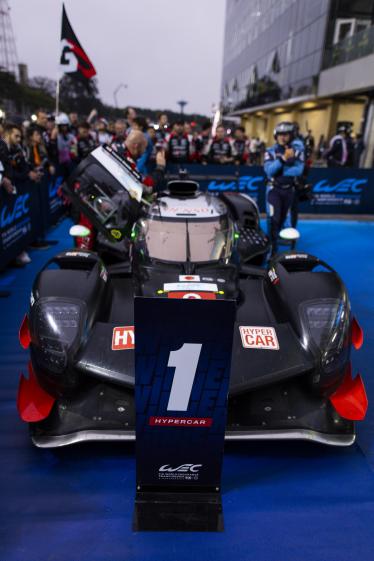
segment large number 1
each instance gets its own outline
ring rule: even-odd
[[[201,351],[202,344],[184,343],[180,349],[170,352],[168,363],[168,367],[175,367],[174,375],[168,403],[167,410],[178,411],[187,411],[199,359]]]

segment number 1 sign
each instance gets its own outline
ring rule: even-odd
[[[137,487],[138,494],[150,491],[173,493],[176,489],[180,492],[192,492],[219,493],[229,384],[232,342],[235,313],[235,301],[192,300],[155,298],[135,298],[135,372]]]

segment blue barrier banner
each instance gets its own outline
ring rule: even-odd
[[[180,489],[207,488],[217,491],[220,486],[230,369],[235,310],[235,303],[231,301],[217,301],[164,298],[135,298],[135,379],[137,486],[138,491],[151,487],[160,491],[164,491],[176,486]]]
[[[0,269],[4,268],[8,262],[15,258],[23,250],[36,239],[39,234],[40,223],[39,216],[39,197],[38,192],[31,183],[28,181],[18,184],[16,195],[10,195],[6,193],[4,189],[0,189]]]
[[[58,194],[58,190],[62,182],[62,178],[58,176],[54,177],[47,175],[38,183],[28,180],[16,185],[17,195],[8,195],[4,189],[0,189],[0,271],[11,261],[37,239],[44,237],[48,229],[60,219],[65,210]]]
[[[313,184],[312,192],[313,196],[311,200],[300,203],[300,212],[314,214],[374,214],[374,169],[326,168],[311,168],[308,175],[307,182]],[[262,166],[207,165],[192,164],[183,166],[187,170],[189,177],[199,182],[201,189],[214,192],[231,191],[238,191],[250,195],[258,204],[261,212],[266,212],[265,197],[266,178]],[[179,167],[174,165],[168,165],[168,175],[174,177],[178,175]]]

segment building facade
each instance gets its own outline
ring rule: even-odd
[[[370,144],[371,100],[374,94],[374,0],[227,0],[226,9],[225,39],[222,81],[222,103],[224,115],[240,116],[249,136],[258,136],[268,143],[272,141],[272,132],[276,123],[282,120],[298,121],[302,134],[311,129],[317,143],[322,134],[326,139],[334,135],[338,121],[349,121],[353,123],[354,132],[365,134],[368,149]]]

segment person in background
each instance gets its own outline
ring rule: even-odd
[[[82,161],[96,146],[96,142],[90,134],[90,127],[87,122],[83,122],[78,125],[77,146],[77,156],[78,162]]]
[[[354,141],[353,150],[353,167],[358,168],[360,167],[361,161],[361,157],[365,149],[365,144],[363,139],[363,135],[360,133],[358,133]]]
[[[64,113],[61,113],[56,116],[57,136],[57,146],[59,170],[59,174],[63,176],[65,180],[73,169],[76,162],[77,154],[77,143],[76,138],[70,131],[70,124],[68,116]]]
[[[160,145],[163,144],[166,146],[166,142],[169,132],[168,119],[168,115],[165,113],[160,113],[158,117],[158,122],[156,128],[155,126],[156,131],[156,135],[157,141]]]
[[[126,138],[126,122],[122,119],[117,119],[114,123],[114,134],[111,145],[120,155],[124,155],[125,147],[124,143]]]
[[[154,146],[151,138],[147,132],[148,126],[147,120],[142,116],[138,116],[133,120],[132,131],[139,131],[143,133],[147,143],[144,151],[138,159],[137,158],[136,165],[138,170],[141,174],[146,176],[148,173],[148,167],[153,150]]]
[[[21,183],[29,179],[37,183],[41,180],[42,174],[37,170],[32,170],[26,159],[24,151],[21,144],[22,140],[22,136],[21,129],[15,124],[9,123],[4,126],[3,138],[0,141],[0,161],[4,169],[2,173],[3,177],[1,184],[8,194],[17,195],[17,184]],[[31,262],[31,258],[26,251],[22,251],[15,259],[15,264],[19,266],[23,266]]]
[[[259,151],[260,153],[259,144],[259,139],[256,137],[252,137],[249,143],[249,156],[250,164],[253,165],[258,165],[259,163]]]
[[[206,147],[206,153],[207,161],[211,163],[222,164],[226,164],[233,163],[234,159],[234,154],[232,146],[230,140],[226,135],[226,130],[223,125],[219,125],[216,130],[216,134],[214,138],[209,141]]]
[[[322,160],[325,152],[326,152],[327,148],[327,143],[324,135],[322,134],[320,137],[317,148],[317,159]]]
[[[147,131],[147,133],[152,143],[152,151],[149,158],[149,162],[153,164],[156,160],[156,156],[157,152],[159,149],[163,149],[163,144],[160,146],[157,141],[157,135],[154,126],[148,126]]]
[[[246,164],[248,160],[249,154],[248,140],[245,134],[245,130],[243,126],[238,126],[234,129],[232,142],[234,157],[234,161],[237,165],[242,164]]]
[[[307,134],[304,139],[305,151],[305,155],[307,160],[312,159],[314,153],[315,147],[315,141],[311,129],[308,129]]]
[[[109,133],[108,128],[108,121],[104,118],[100,118],[98,121],[96,128],[97,144],[100,145],[107,144],[111,144],[112,140],[112,135]]]
[[[212,126],[210,121],[206,121],[202,124],[201,133],[197,135],[194,139],[194,152],[195,158],[194,156],[195,161],[203,163],[207,163],[205,157],[206,149],[211,137]]]
[[[137,117],[137,114],[135,109],[131,107],[128,107],[126,112],[126,116],[125,118],[127,123],[127,127],[126,136],[128,135],[132,128],[134,119]]]
[[[304,147],[303,143],[295,137],[295,129],[293,123],[284,121],[277,124],[274,131],[275,144],[266,150],[265,157],[264,170],[268,180],[267,189],[267,198],[268,234],[270,238],[272,246],[272,255],[276,254],[277,250],[279,233],[282,229],[293,200],[295,178],[299,178],[303,175],[305,158]]]
[[[70,132],[76,136],[77,136],[78,132],[79,121],[77,112],[71,112],[70,114],[69,112],[70,128]]]
[[[32,123],[33,127],[38,128],[42,136],[42,139],[48,154],[49,161],[56,165],[57,165],[58,161],[57,142],[57,128],[55,128],[55,117],[42,109],[38,109],[36,113],[36,119],[35,123]]]
[[[337,128],[336,135],[331,138],[329,145],[323,156],[327,161],[327,167],[347,167],[353,155],[348,152],[354,150],[349,139],[351,130],[351,126],[346,123],[340,123]]]
[[[39,172],[41,174],[48,173],[51,175],[55,175],[55,167],[49,160],[47,150],[42,138],[39,128],[31,125],[27,130],[26,137],[26,158],[32,170]]]
[[[189,140],[187,135],[184,131],[184,120],[178,120],[173,126],[173,132],[170,134],[167,145],[167,157],[170,162],[180,164],[184,164],[190,162],[191,158],[191,152],[192,148]]]

